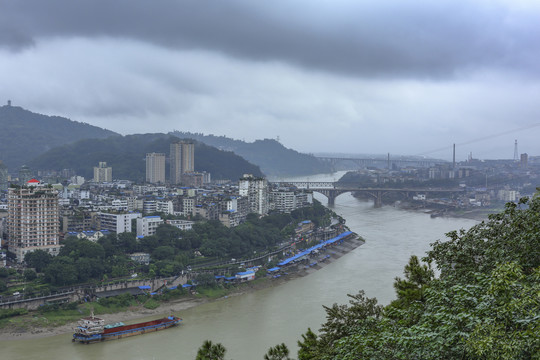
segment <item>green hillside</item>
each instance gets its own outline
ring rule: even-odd
[[[286,148],[276,140],[270,139],[257,140],[251,143],[243,141],[231,139],[224,136],[204,135],[205,134],[181,132],[177,131],[169,134],[184,138],[191,138],[209,145],[225,150],[232,151],[241,156],[250,162],[260,166],[261,170],[268,176],[294,176],[309,175],[317,173],[324,173],[332,171],[331,165],[323,162],[311,155],[300,153],[292,149]]]
[[[119,136],[105,139],[89,139],[55,148],[41,155],[29,162],[29,166],[33,169],[74,169],[76,173],[89,179],[93,177],[93,169],[100,161],[104,161],[113,168],[113,178],[131,180],[141,182],[145,180],[145,159],[146,153],[154,152],[165,153],[169,158],[169,149],[170,143],[178,138],[163,134],[139,134],[135,135]],[[200,172],[205,171],[210,172],[213,179],[227,179],[236,180],[246,173],[250,173],[260,177],[262,174],[258,166],[253,165],[234,153],[226,151],[222,151],[210,146],[196,142],[195,147],[195,170]],[[167,163],[167,177],[169,167]]]
[[[118,135],[114,132],[84,123],[74,121],[58,116],[48,116],[31,112],[20,107],[6,105],[0,107],[0,158],[11,170],[25,164],[33,158],[55,147],[83,139],[94,138],[98,139]]]

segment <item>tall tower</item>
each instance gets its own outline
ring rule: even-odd
[[[59,250],[59,207],[57,191],[51,187],[39,185],[39,181],[31,179],[26,185],[19,187],[10,187],[8,193],[8,247],[11,252],[15,253],[19,262],[23,261],[26,253],[39,249],[47,251],[55,256]]]
[[[181,144],[181,156],[182,160],[181,162],[182,174],[194,172],[194,154],[195,150],[194,147],[194,143],[191,141],[182,141]]]
[[[146,153],[146,182],[151,183],[165,183],[165,154],[161,153]]]
[[[170,184],[177,184],[181,183],[182,167],[181,168],[182,161],[181,157],[182,151],[181,142],[175,142],[170,144]]]
[[[518,152],[518,142],[516,138],[515,142],[514,153],[514,161],[519,161]]]

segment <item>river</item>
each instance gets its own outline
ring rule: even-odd
[[[125,339],[89,345],[74,344],[70,340],[71,334],[28,340],[0,341],[0,350],[3,358],[12,360],[37,358],[61,360],[74,359],[194,359],[198,348],[206,339],[223,344],[227,349],[226,359],[247,360],[262,359],[268,348],[283,342],[290,348],[292,357],[296,358],[296,342],[309,327],[316,331],[325,320],[325,313],[322,306],[348,302],[347,293],[353,294],[362,288],[369,297],[377,297],[382,304],[387,304],[394,298],[393,283],[395,277],[403,275],[403,268],[412,254],[423,256],[430,243],[443,238],[446,232],[457,229],[470,227],[476,223],[472,220],[440,217],[433,219],[427,214],[402,210],[389,206],[374,208],[373,203],[361,201],[348,194],[343,194],[337,198],[332,209],[346,219],[349,228],[364,238],[366,243],[314,273],[277,286],[246,294],[227,298],[186,310],[179,314],[184,320],[181,326],[163,331]],[[326,181],[337,180],[342,173],[309,177],[309,181]],[[325,197],[316,195],[317,199],[326,204]]]

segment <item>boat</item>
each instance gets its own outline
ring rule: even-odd
[[[170,316],[155,320],[128,325],[121,323],[106,325],[103,319],[96,317],[92,314],[91,316],[79,320],[78,325],[74,330],[72,341],[86,344],[108,340],[118,339],[166,329],[176,325],[182,321],[182,319],[174,316]]]

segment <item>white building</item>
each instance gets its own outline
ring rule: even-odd
[[[165,183],[165,154],[161,153],[147,153],[146,156],[146,182],[154,184],[161,183]]]
[[[98,183],[105,182],[112,182],[112,167],[107,167],[107,163],[105,162],[99,162],[98,166],[94,168],[94,176],[93,180]]]
[[[42,185],[39,181],[32,179],[24,186],[16,188],[9,188],[8,197],[8,238],[7,244],[10,251],[15,253],[18,262],[23,261],[26,253],[39,249],[47,251],[53,255],[57,254],[60,248],[59,239],[60,222],[59,219],[59,211],[58,192],[51,187]]]
[[[164,223],[163,219],[159,216],[145,216],[147,217],[137,218],[137,237],[143,237],[150,236],[155,234],[158,226]]]
[[[191,230],[194,223],[193,221],[183,220],[166,220],[166,223],[170,225],[174,226],[181,230],[188,231],[186,230]]]
[[[99,212],[98,214],[100,221],[100,226],[102,230],[106,230],[118,233],[128,232],[132,232],[131,220],[139,218],[142,216],[140,213],[131,213],[115,214],[111,213]]]
[[[160,213],[165,213],[163,214],[169,215],[174,214],[174,209],[173,202],[171,201],[158,201],[156,205],[156,211]]]
[[[239,181],[239,195],[244,196],[248,198],[249,208],[249,212],[256,213],[262,215],[266,215],[268,212],[268,184],[266,178],[256,178],[250,174],[245,174]]]

